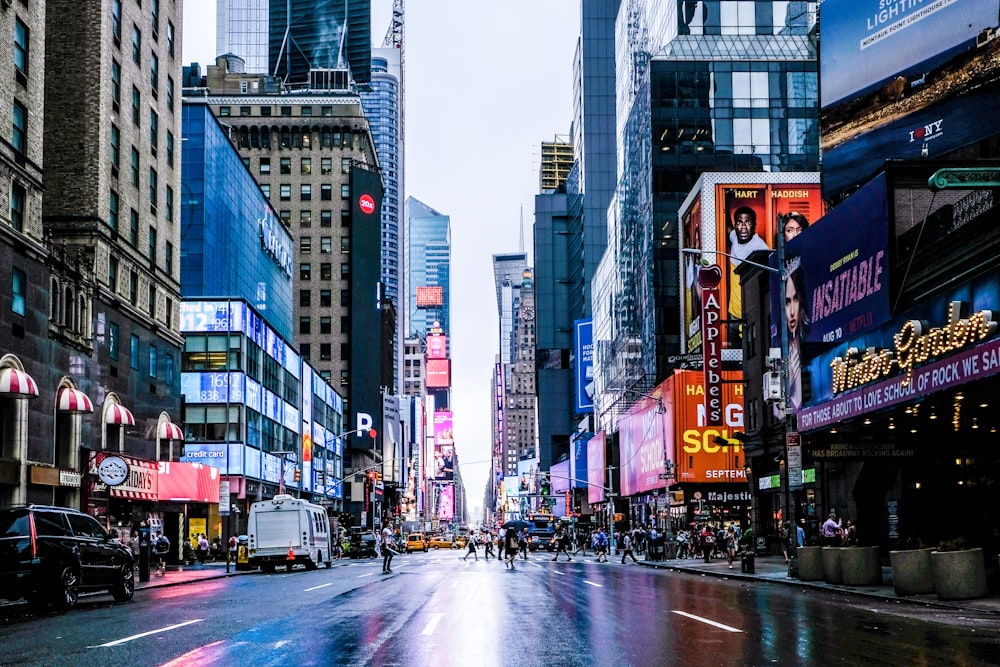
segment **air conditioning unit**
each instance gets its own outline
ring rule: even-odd
[[[766,372],[763,376],[763,393],[765,401],[780,401],[783,395],[781,374],[777,372]]]

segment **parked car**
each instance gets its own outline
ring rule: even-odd
[[[425,536],[421,533],[411,533],[406,536],[405,550],[408,554],[414,551],[428,551],[428,544]]]
[[[376,556],[376,539],[374,534],[370,532],[354,533],[351,536],[349,556],[353,559],[358,558],[368,558]]]
[[[52,605],[63,610],[76,606],[80,592],[100,590],[108,590],[118,602],[131,600],[134,593],[135,558],[131,550],[119,541],[116,530],[107,531],[92,517],[75,509],[50,506],[31,505],[0,510],[0,597],[12,600],[24,598],[34,607],[41,608]]]

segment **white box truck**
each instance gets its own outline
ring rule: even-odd
[[[326,510],[322,507],[288,495],[278,495],[269,500],[253,503],[250,509],[247,528],[250,567],[259,567],[266,572],[273,572],[278,565],[285,566],[289,571],[297,563],[303,563],[307,570],[316,570],[321,562],[329,569],[332,565],[331,555],[333,538]]]

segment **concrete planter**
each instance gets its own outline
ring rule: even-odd
[[[843,583],[842,566],[842,554],[845,549],[844,547],[822,547],[822,556],[823,578],[827,583],[834,584],[838,584]]]
[[[841,553],[841,563],[842,581],[845,585],[858,586],[870,586],[882,584],[882,570],[878,546],[871,547],[852,547],[844,548]]]
[[[932,548],[890,551],[890,561],[895,592],[899,596],[904,596],[933,593],[935,589],[931,557]]]
[[[814,546],[804,546],[796,548],[796,555],[795,560],[797,564],[798,576],[802,581],[814,581],[823,579],[823,568],[822,547]]]
[[[988,590],[985,574],[985,559],[981,548],[954,551],[932,551],[931,557],[935,588],[938,598],[944,600],[971,599],[985,596]]]

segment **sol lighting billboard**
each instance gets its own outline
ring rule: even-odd
[[[702,295],[698,280],[698,272],[703,259],[720,267],[722,275],[718,288],[723,321],[722,334],[723,360],[734,361],[742,360],[741,329],[737,323],[743,317],[742,296],[736,268],[754,252],[774,250],[777,246],[777,236],[780,230],[807,227],[809,222],[817,220],[824,213],[824,205],[820,195],[819,174],[811,172],[767,173],[708,172],[700,177],[679,211],[684,245],[681,260],[681,304],[683,351],[689,354],[702,350]],[[702,255],[684,250],[699,250]]]
[[[446,388],[450,387],[450,359],[427,358],[426,363],[426,369],[425,386],[429,389]]]
[[[443,306],[444,295],[442,286],[417,286],[415,289],[415,299],[417,308],[437,308]]]
[[[835,201],[860,181],[871,177],[886,159],[942,157],[958,148],[968,146],[995,134],[995,125],[981,120],[992,117],[1000,98],[1000,87],[995,83],[1000,72],[997,37],[1000,0],[825,0],[820,7],[821,145],[823,156],[823,191],[828,200]]]
[[[436,481],[454,481],[454,447],[453,424],[453,413],[442,411],[434,413],[434,461],[433,476]]]

